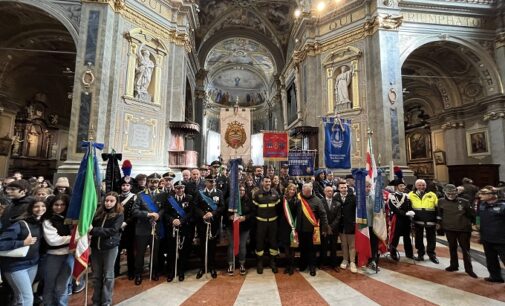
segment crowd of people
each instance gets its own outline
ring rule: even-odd
[[[294,178],[289,176],[287,165],[281,165],[278,173],[271,167],[256,166],[249,174],[239,165],[239,208],[231,212],[229,201],[232,191],[227,166],[216,160],[209,166],[183,170],[181,179],[176,181],[175,173],[124,176],[116,190],[103,190],[91,227],[91,264],[93,287],[93,305],[111,305],[115,277],[120,275],[121,254],[126,253],[126,273],[129,280],[140,286],[145,278],[145,264],[149,262],[149,279],[158,280],[163,274],[168,282],[185,280],[193,250],[199,259],[197,279],[209,273],[212,278],[217,278],[216,249],[220,236],[226,235],[229,243],[226,258],[228,265],[227,274],[234,275],[236,266],[240,276],[247,274],[246,259],[249,250],[253,250],[256,257],[256,273],[262,274],[267,263],[274,274],[278,272],[279,256],[284,257],[284,273],[291,275],[296,271],[307,271],[314,277],[318,267],[357,272],[361,268],[378,272],[377,259],[381,243],[386,243],[391,259],[399,261],[398,243],[402,237],[405,257],[423,262],[425,254],[434,264],[440,264],[436,254],[436,235],[445,233],[450,251],[450,264],[445,270],[450,272],[459,270],[457,247],[462,249],[465,273],[476,279],[470,257],[470,241],[477,215],[480,219],[479,229],[490,276],[484,280],[503,284],[500,260],[505,264],[505,203],[498,188],[489,185],[479,190],[470,179],[464,179],[461,187],[450,184],[438,187],[419,178],[413,186],[407,186],[400,176],[384,188],[383,208],[386,212],[389,234],[386,242],[374,234],[372,218],[368,218],[371,255],[367,265],[358,267],[355,241],[357,201],[354,176],[339,178],[322,169],[311,178]],[[69,181],[65,176],[58,178],[54,187],[42,177],[24,180],[19,172],[2,180],[0,196],[0,267],[2,278],[12,297],[12,305],[34,305],[33,283],[38,279],[39,287],[35,295],[43,305],[67,305],[72,289],[71,279],[74,257],[70,249],[71,227],[64,222],[72,193]],[[368,217],[373,215],[375,202],[371,182],[366,181],[366,206]],[[235,266],[233,225],[240,222],[239,231],[238,262]],[[28,251],[21,256],[11,254],[23,250]],[[343,256],[336,256],[339,243]],[[410,239],[414,234],[414,248]]]

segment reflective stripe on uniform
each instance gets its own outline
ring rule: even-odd
[[[279,255],[279,250],[277,249],[269,249],[269,252],[271,256],[275,256]]]
[[[415,224],[424,225],[428,225],[432,226],[436,225],[436,222],[430,222],[418,221],[414,221]]]
[[[253,201],[254,204],[259,207],[262,208],[274,207],[276,205],[281,201],[279,200],[277,200],[277,201],[269,203],[259,203],[255,201]]]
[[[270,218],[266,218],[258,217],[257,215],[256,219],[259,221],[266,222],[275,221],[277,218],[277,216]]]

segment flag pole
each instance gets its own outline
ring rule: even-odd
[[[85,289],[85,293],[84,306],[87,306],[88,304],[88,277],[89,269],[90,268],[86,267],[85,274],[85,285],[84,283]]]

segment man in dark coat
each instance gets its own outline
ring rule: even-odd
[[[6,186],[5,191],[7,196],[10,200],[10,202],[4,209],[3,213],[0,218],[0,233],[2,232],[14,223],[15,223],[17,218],[26,212],[28,205],[32,202],[33,198],[28,195],[30,191],[30,184],[25,180],[21,179],[16,181],[11,182]]]
[[[352,273],[357,273],[357,268],[355,262],[356,255],[355,244],[355,233],[356,211],[356,200],[355,195],[348,192],[347,182],[341,181],[338,185],[338,190],[339,192],[335,197],[342,207],[342,214],[340,224],[340,236],[343,253],[343,260],[340,266],[341,269],[345,269],[349,266]]]
[[[444,270],[451,272],[458,270],[458,253],[457,255],[458,242],[462,250],[465,272],[474,279],[478,277],[473,271],[470,253],[470,242],[472,227],[472,223],[475,223],[475,210],[468,200],[458,196],[456,185],[448,184],[443,187],[445,197],[439,200],[438,211],[438,216],[441,227],[445,232],[449,246],[450,256],[450,266]]]
[[[300,271],[303,271],[306,267],[308,265],[311,277],[316,275],[316,265],[314,241],[314,234],[317,234],[317,230],[319,230],[319,235],[325,236],[329,233],[332,234],[331,229],[329,229],[326,211],[320,199],[312,194],[313,190],[313,187],[311,183],[305,183],[302,187],[302,191],[298,197],[301,203],[297,216],[297,227],[300,243]]]
[[[333,187],[327,185],[324,190],[325,198],[321,201],[324,207],[327,215],[328,223],[331,229],[331,233],[321,238],[321,249],[319,261],[319,265],[327,265],[334,269],[338,269],[337,262],[336,252],[337,242],[339,227],[340,220],[342,212],[342,207],[340,202],[334,197],[333,192]],[[330,251],[330,257],[327,256],[328,251]]]
[[[205,256],[207,251],[207,262],[212,278],[217,278],[217,273],[215,269],[215,257],[216,245],[219,238],[218,234],[220,223],[220,219],[223,214],[225,208],[223,196],[223,193],[215,187],[215,180],[210,174],[206,179],[206,188],[202,191],[200,191],[200,198],[197,202],[195,210],[195,219],[197,223],[197,230],[200,241],[200,257],[201,259],[200,268],[196,276],[197,280],[201,278],[205,272]],[[206,242],[208,239],[208,248],[206,251]]]
[[[181,181],[174,183],[175,195],[170,195],[166,193],[160,195],[160,201],[164,208],[163,221],[167,230],[168,246],[168,273],[167,282],[171,282],[175,276],[178,276],[179,281],[183,281],[185,277],[185,272],[187,268],[187,262],[191,249],[194,230],[191,229],[191,225],[195,226],[191,221],[193,216],[195,205],[194,198],[190,195],[185,193],[185,184]],[[177,275],[175,275],[176,247],[178,248]],[[179,232],[179,241],[177,241],[177,229]]]
[[[505,202],[498,199],[498,190],[491,186],[487,186],[479,191],[480,204],[479,209],[481,242],[483,243],[487,266],[490,276],[484,279],[489,282],[504,283],[504,280],[501,273],[501,269],[499,259],[499,257],[505,266]]]
[[[165,230],[161,221],[162,220],[163,210],[160,202],[158,198],[161,192],[158,188],[161,177],[158,173],[153,173],[147,177],[147,188],[138,193],[136,201],[133,208],[133,216],[136,220],[135,231],[136,255],[135,264],[135,284],[139,286],[142,282],[142,276],[144,265],[144,255],[148,245],[151,245],[151,249],[153,253],[152,274],[154,280],[159,280],[159,246],[160,242],[165,236]]]

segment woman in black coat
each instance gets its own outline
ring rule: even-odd
[[[110,192],[106,194],[104,202],[98,209],[93,220],[90,233],[92,237],[91,242],[91,261],[93,273],[94,291],[92,301],[94,305],[112,305],[112,299],[114,280],[114,265],[117,254],[121,236],[121,228],[124,218],[123,211],[123,207],[119,202],[119,195],[115,192]]]

